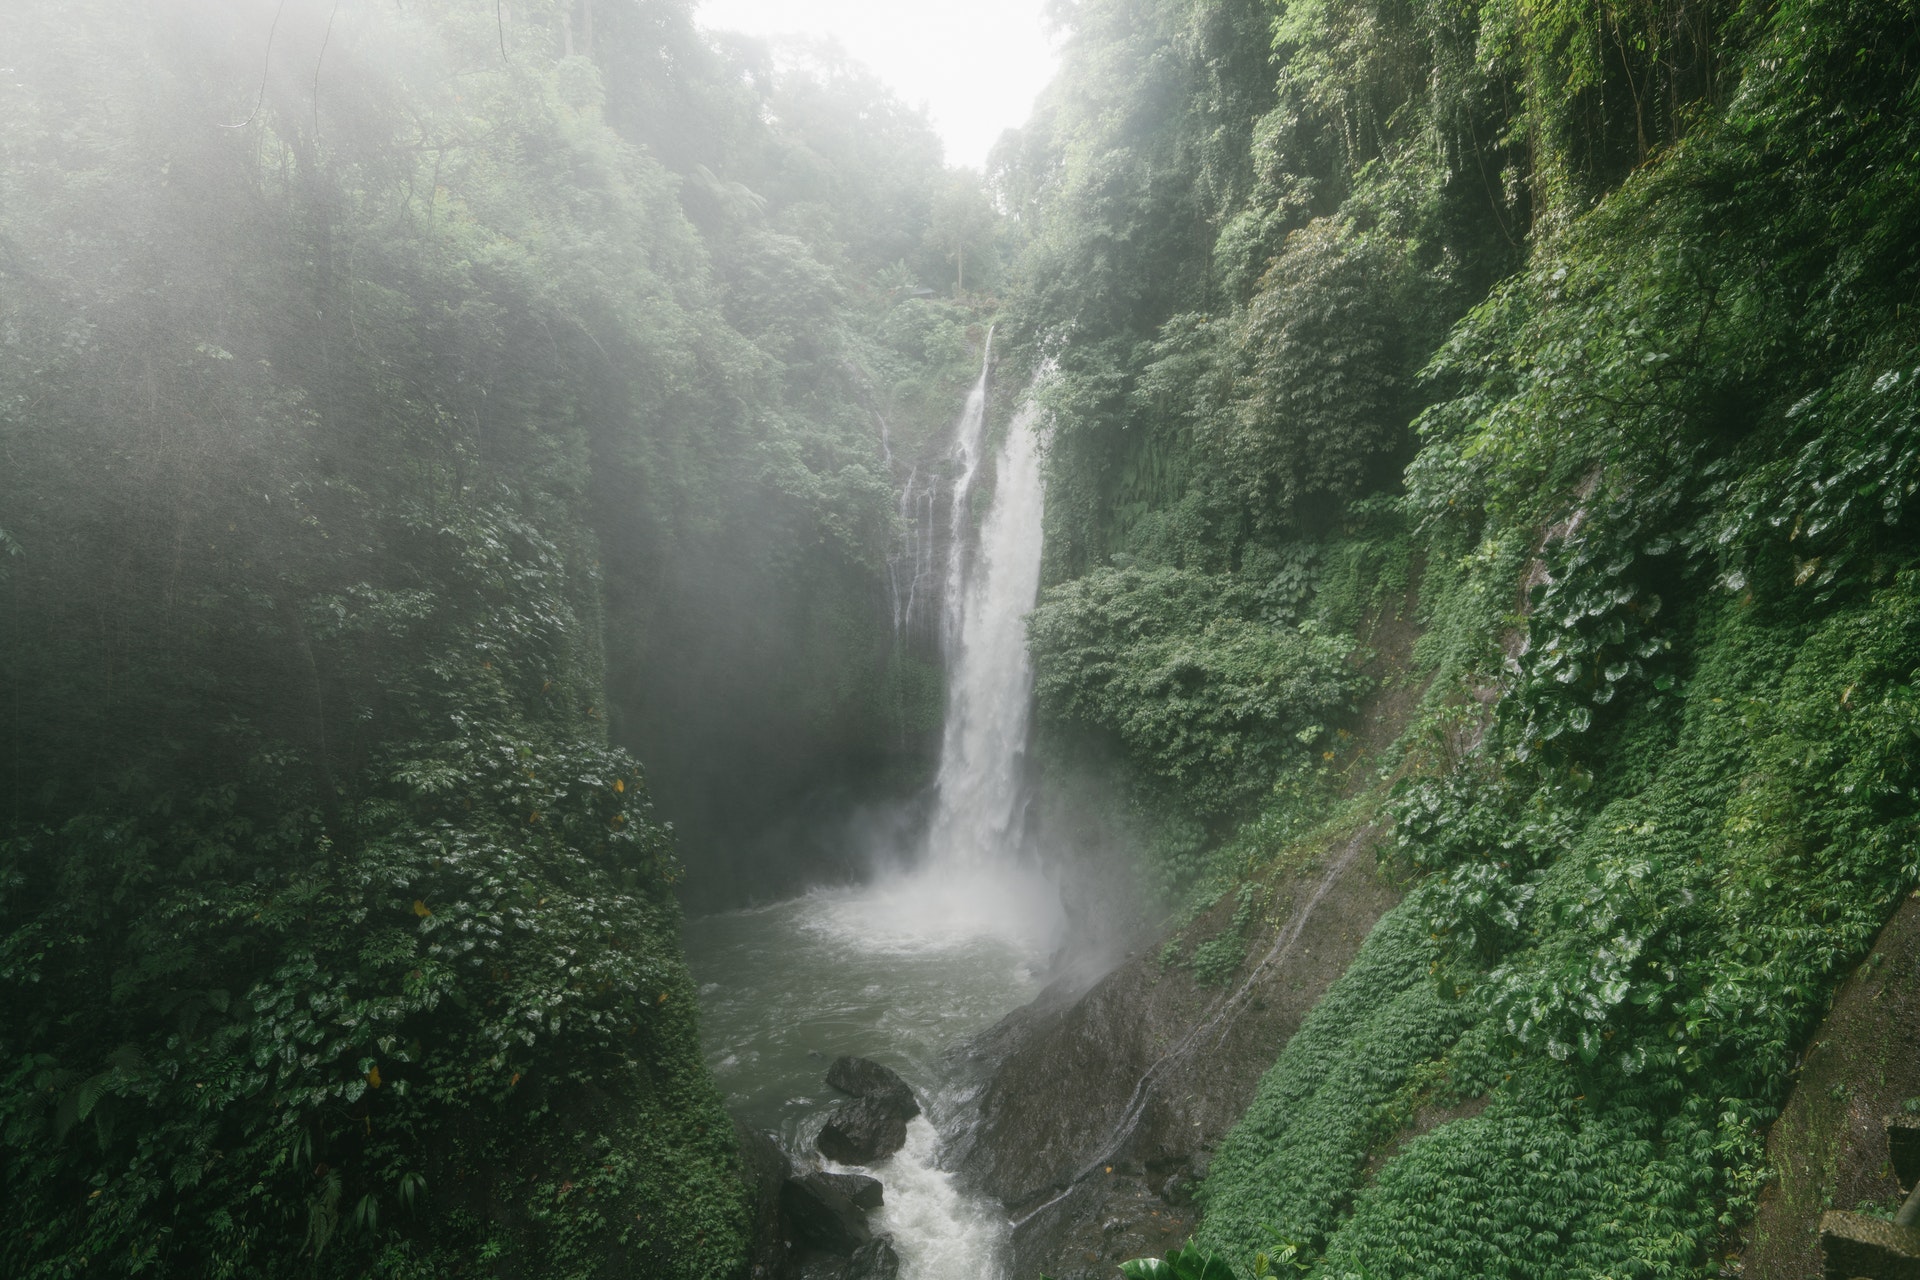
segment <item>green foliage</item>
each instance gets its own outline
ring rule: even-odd
[[[1466,1023],[1460,1006],[1443,1000],[1426,974],[1435,951],[1417,912],[1403,908],[1381,923],[1350,967],[1320,1001],[1262,1081],[1251,1107],[1217,1152],[1204,1190],[1206,1215],[1200,1240],[1244,1260],[1265,1249],[1270,1233],[1311,1246],[1328,1235],[1376,1137],[1376,1120],[1416,1069],[1450,1047]]]
[[[1690,137],[1537,247],[1535,265],[1462,324],[1433,364],[1410,505],[1442,546],[1471,549],[1427,575],[1430,656],[1449,651],[1494,705],[1483,746],[1403,783],[1395,807],[1394,861],[1422,878],[1284,1052],[1214,1163],[1201,1239],[1247,1260],[1279,1229],[1318,1274],[1545,1276],[1711,1274],[1723,1236],[1749,1212],[1763,1170],[1762,1135],[1828,995],[1915,882],[1920,595],[1909,497],[1917,336],[1902,300],[1920,268],[1911,249],[1913,27],[1909,9],[1812,0],[1776,7],[1749,50],[1715,45],[1718,111],[1689,117]],[[1672,13],[1666,6],[1485,8],[1511,37],[1575,60],[1567,97],[1529,90],[1557,109],[1625,73],[1605,56],[1581,65],[1575,44]],[[1651,36],[1628,59],[1677,57]],[[1718,39],[1711,11],[1688,39]]]
[[[1015,321],[1059,348],[1047,601],[1033,623],[1044,710],[1121,736],[1148,795],[1215,770],[1219,814],[1270,790],[1225,769],[1284,743],[1285,724],[1223,725],[1206,700],[1170,697],[1167,654],[1194,655],[1197,688],[1211,689],[1240,624],[1306,621],[1361,635],[1380,583],[1407,585],[1418,546],[1430,738],[1407,746],[1391,860],[1419,882],[1288,1046],[1212,1166],[1202,1241],[1230,1254],[1343,1276],[1700,1274],[1756,1193],[1761,1126],[1826,995],[1916,878],[1914,496],[1920,336],[1915,327],[1914,15],[1910,4],[1492,3],[1474,6],[1290,0],[1273,15],[1273,97],[1226,201],[1182,228],[1154,219],[1127,169],[1143,142],[1202,136],[1153,79],[1128,98],[1061,96],[1026,138],[1010,186],[1043,190]],[[1082,7],[1068,51],[1067,87],[1133,56],[1103,7]],[[1313,825],[1272,804],[1219,847],[1273,856],[1261,824]],[[1231,930],[1194,948],[1187,962],[1214,975],[1235,960]],[[1404,507],[1379,494],[1412,451],[1408,422],[1419,431]],[[1147,5],[1160,32],[1203,30],[1206,20]]]
[[[1479,55],[1510,73],[1523,89],[1525,105],[1514,125],[1531,143],[1537,199],[1550,216],[1580,211],[1605,194],[1631,169],[1682,137],[1708,104],[1723,99],[1739,68],[1730,65],[1742,23],[1751,19],[1737,0],[1685,4],[1674,0],[1493,0],[1480,13]]]
[[[1296,232],[1263,278],[1234,337],[1232,399],[1199,428],[1200,443],[1258,523],[1295,524],[1304,503],[1355,499],[1379,484],[1382,468],[1400,443],[1410,379],[1390,244],[1357,236],[1339,220],[1321,218]]]
[[[1346,661],[1348,646],[1307,626],[1277,626],[1258,620],[1259,600],[1253,593],[1206,575],[1175,569],[1104,569],[1048,591],[1029,619],[1029,640],[1036,664],[1036,689],[1044,714],[1109,730],[1124,743],[1133,762],[1197,815],[1216,815],[1269,791],[1284,774],[1304,767],[1334,718],[1349,710],[1358,682]]]
[[[1233,1269],[1225,1259],[1190,1244],[1164,1258],[1144,1258],[1122,1263],[1120,1273],[1129,1280],[1235,1280]]]
[[[670,812],[806,785],[857,751],[912,754],[888,729],[938,700],[923,669],[889,670],[881,576],[896,517],[875,411],[923,441],[944,381],[971,377],[967,308],[908,301],[881,277],[917,253],[942,168],[927,124],[853,74],[743,75],[753,49],[709,44],[682,3],[391,6],[185,0],[14,6],[0,171],[0,563],[9,602],[0,613],[0,1132],[0,1179],[20,1226],[0,1242],[0,1271],[19,1276],[121,1275],[731,1275],[748,1230],[730,1123],[699,1060],[692,989],[679,951],[676,847],[627,746],[646,747]]]

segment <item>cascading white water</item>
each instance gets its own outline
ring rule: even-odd
[[[935,483],[918,467],[913,467],[902,487],[897,508],[903,534],[901,545],[888,560],[889,584],[895,645],[907,644],[917,634],[923,603],[933,586],[936,540],[934,527]]]
[[[960,624],[950,660],[948,705],[937,784],[937,811],[929,833],[928,864],[959,871],[1007,861],[1015,854],[1033,674],[1025,643],[1025,619],[1035,603],[1040,577],[1044,493],[1041,475],[1037,409],[1029,399],[1013,420],[998,460],[994,499],[964,583]]]
[[[952,655],[965,619],[964,597],[969,559],[966,552],[972,513],[972,496],[983,452],[989,378],[992,366],[993,327],[988,328],[980,373],[967,398],[955,435],[955,457],[959,470],[952,491],[949,515],[948,554],[943,616],[942,641],[952,668]]]
[[[1025,619],[1036,599],[1040,573],[1044,506],[1038,409],[1030,397],[1014,417],[997,457],[992,503],[970,554],[965,517],[983,451],[986,372],[984,368],[960,424],[957,448],[962,464],[948,567],[948,696],[934,814],[920,858],[909,872],[882,877],[868,892],[884,907],[885,929],[934,937],[1000,936],[1026,946],[1053,943],[1064,926],[1058,890],[1023,856],[1018,835],[1033,675],[1025,646]]]
[[[934,817],[921,850],[863,887],[819,890],[793,902],[688,923],[687,946],[701,988],[710,1062],[732,1105],[752,1122],[778,1128],[790,1148],[806,1159],[832,1096],[820,1083],[825,1063],[842,1052],[874,1056],[898,1068],[920,1094],[933,1121],[950,1124],[967,1102],[945,1073],[941,1051],[1036,994],[1064,924],[1058,889],[1021,855],[1019,826],[1032,678],[1023,631],[1039,585],[1043,503],[1038,412],[1029,401],[1019,410],[995,459],[993,498],[976,541],[970,538],[973,494],[984,455],[991,334],[988,357],[957,426],[941,627],[950,683]],[[1002,1273],[1007,1220],[996,1204],[966,1195],[940,1167],[937,1128],[923,1117],[911,1124],[907,1147],[868,1170],[883,1181],[886,1199],[872,1226],[893,1236],[906,1280],[988,1280]],[[916,488],[914,473],[901,506],[927,522],[909,541],[892,583],[896,632],[912,626],[914,607],[933,575],[932,487]]]

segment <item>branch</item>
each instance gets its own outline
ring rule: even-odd
[[[285,0],[279,0],[269,32],[265,53],[263,59],[263,69],[260,87],[254,108],[246,119],[236,124],[222,124],[217,127],[232,129],[240,129],[251,125],[263,104],[269,78],[271,54],[277,27],[285,7]]]

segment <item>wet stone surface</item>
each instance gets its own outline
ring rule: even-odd
[[[1144,1173],[1116,1171],[1097,1175],[1095,1184],[1056,1207],[1049,1232],[1048,1273],[1055,1280],[1113,1280],[1119,1263],[1139,1257],[1164,1255],[1187,1241],[1197,1224],[1197,1214],[1191,1206],[1172,1205],[1156,1191]],[[1013,1274],[1024,1278],[1033,1269],[1023,1264]]]

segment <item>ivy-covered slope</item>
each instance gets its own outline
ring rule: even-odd
[[[667,744],[699,698],[662,707],[659,687],[700,688],[736,614],[688,606],[704,575],[713,601],[758,595],[803,660],[740,663],[734,683],[776,707],[763,722],[727,718],[705,741],[777,731],[886,748],[898,735],[866,678],[889,641],[881,578],[893,503],[872,413],[883,407],[910,441],[949,378],[970,376],[966,307],[905,297],[947,270],[921,243],[946,180],[925,125],[854,80],[744,80],[676,3],[383,5],[211,0],[132,6],[102,2],[13,5],[0,107],[0,1018],[0,1271],[8,1275],[730,1276],[743,1261],[747,1225],[730,1124],[697,1052],[694,995],[678,945],[677,850],[625,743]],[[803,181],[846,120],[870,109],[924,146],[913,163],[838,169],[838,191]],[[863,240],[883,173],[906,246]],[[756,92],[806,99],[787,133],[770,128]],[[632,122],[662,126],[679,109],[673,155]],[[704,777],[697,760],[674,775],[684,794]]]
[[[1154,876],[1209,899],[1251,858],[1331,811],[1312,756],[1339,751],[1337,735],[1267,764],[1257,787],[1221,726],[1268,695],[1282,707],[1242,723],[1273,752],[1299,672],[1276,645],[1262,661],[1208,610],[1151,608],[1162,581],[1323,645],[1359,633],[1355,590],[1411,555],[1421,574],[1426,721],[1389,756],[1396,871],[1414,886],[1278,1060],[1206,1180],[1201,1240],[1245,1267],[1370,1277],[1707,1275],[1718,1270],[1764,1176],[1762,1138],[1830,992],[1919,879],[1920,573],[1914,495],[1920,487],[1920,241],[1920,12],[1906,2],[1382,4],[1288,0],[1271,9],[1276,106],[1252,131],[1253,181],[1178,232],[1100,239],[1141,197],[1097,170],[1130,145],[1110,112],[1076,114],[1044,177],[1019,314],[1058,359],[1054,581],[1032,628],[1045,716],[1057,753],[1094,731],[1131,763]],[[1142,278],[1132,259],[1198,245],[1214,265],[1158,313],[1110,320],[1075,279]],[[1208,108],[1204,31],[1224,6],[1176,7],[1190,35],[1153,63]],[[1118,617],[1151,616],[1115,659],[1079,601],[1129,583]],[[1130,674],[1163,652],[1180,655],[1157,684]],[[1199,785],[1166,772],[1170,760],[1205,762]],[[1088,254],[1077,277],[1052,266],[1061,253]],[[1070,44],[1066,81],[1095,64]],[[1321,704],[1307,697],[1290,723],[1315,724]],[[1205,132],[1173,121],[1196,157]]]

